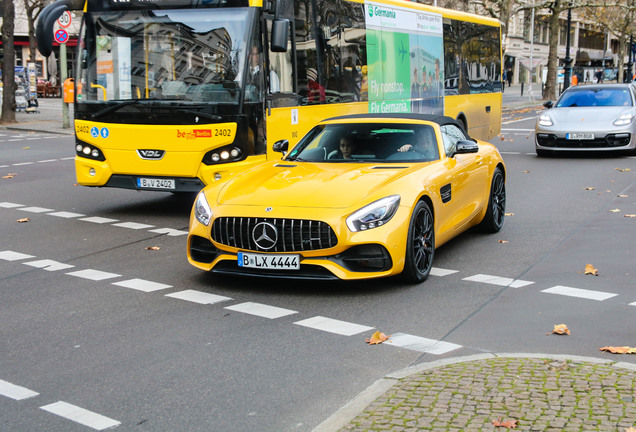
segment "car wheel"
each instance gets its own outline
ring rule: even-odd
[[[479,227],[483,232],[495,233],[499,231],[503,225],[505,216],[506,193],[505,186],[505,182],[502,170],[498,166],[494,172],[492,180],[487,211]]]
[[[411,217],[408,233],[405,260],[405,265],[402,276],[405,281],[411,283],[418,283],[424,281],[428,276],[431,270],[435,251],[435,239],[433,215],[428,203],[421,201],[416,204]]]

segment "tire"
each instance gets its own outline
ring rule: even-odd
[[[504,175],[501,169],[497,167],[494,172],[492,178],[487,212],[478,227],[482,232],[493,233],[499,232],[503,225],[505,217],[505,213],[506,195]]]
[[[423,201],[419,201],[415,207],[412,214],[408,230],[404,269],[401,276],[404,281],[410,283],[418,283],[422,282],[429,276],[432,266],[435,250],[435,244],[434,221],[432,212],[428,204]]]

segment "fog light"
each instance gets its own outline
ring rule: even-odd
[[[90,168],[89,171],[89,175],[91,176],[95,176],[96,174],[96,172],[94,168]]]
[[[229,152],[225,151],[224,150],[221,154],[221,158],[225,160],[227,160],[229,157]]]
[[[221,180],[222,177],[220,173],[219,174],[218,172],[214,174],[214,180],[217,181]]]
[[[91,151],[90,147],[87,146],[83,148],[82,152],[87,155],[88,155],[92,152]]]

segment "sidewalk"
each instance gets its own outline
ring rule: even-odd
[[[414,366],[391,374],[379,380],[317,427],[313,432],[352,431],[456,431],[466,432],[511,430],[551,432],[585,431],[620,432],[636,430],[636,408],[636,364],[584,357],[525,354],[483,354],[468,357],[448,359]]]

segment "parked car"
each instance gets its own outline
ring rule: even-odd
[[[636,151],[636,141],[634,137],[636,130],[636,87],[630,84],[595,84],[570,87],[560,96],[556,103],[549,101],[544,104],[547,109],[537,119],[535,130],[535,145],[537,156],[551,155],[556,151]]]
[[[454,119],[442,116],[407,114],[382,115],[364,114],[328,119],[315,126],[288,152],[288,140],[276,142],[273,149],[284,153],[282,160],[266,162],[225,182],[214,182],[199,193],[191,214],[187,248],[189,262],[199,269],[221,273],[277,277],[328,279],[363,279],[401,274],[409,282],[422,282],[430,273],[436,248],[467,229],[477,225],[487,232],[498,232],[503,225],[506,199],[504,163],[497,149],[491,144],[471,139]]]

